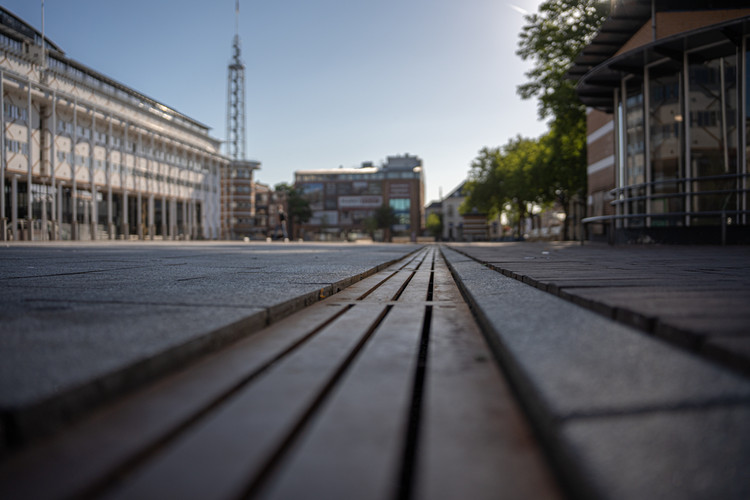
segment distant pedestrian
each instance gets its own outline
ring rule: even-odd
[[[284,241],[288,241],[287,222],[287,218],[285,213],[282,207],[280,205],[279,210],[279,216],[280,224],[284,240]]]

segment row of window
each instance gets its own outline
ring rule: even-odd
[[[20,120],[24,122],[28,119],[28,110],[15,105],[9,102],[5,102],[4,109],[4,114],[6,118],[13,120]]]
[[[147,145],[142,145],[139,149],[137,141],[128,141],[124,143],[122,138],[117,136],[110,136],[104,132],[94,131],[94,140],[97,144],[108,145],[113,148],[118,148],[124,144],[126,149],[132,150],[134,152],[138,151],[144,155],[151,156],[155,159],[191,168],[195,167],[199,163],[188,158],[164,151],[163,149],[153,148]],[[74,128],[71,122],[63,120],[57,120],[57,129],[58,133],[72,135]],[[91,129],[79,125],[76,130],[76,136],[86,139],[91,139],[92,135]]]
[[[20,153],[28,156],[29,152],[28,143],[16,141],[17,140],[11,140],[6,138],[5,143],[6,151],[12,153]]]
[[[137,107],[142,108],[146,106],[154,111],[157,110],[150,102],[140,99],[133,95],[111,85],[66,63],[51,57],[47,60],[49,69],[62,73],[71,78],[119,99],[128,102]],[[159,115],[165,115],[171,120],[175,120],[179,122],[183,125],[200,132],[205,132],[191,122],[176,114],[166,113],[162,110],[158,110]]]
[[[155,174],[152,172],[147,172],[129,167],[119,166],[115,165],[114,173],[115,175],[122,174],[148,180],[154,180],[158,182],[166,182],[173,185],[181,186],[197,190],[204,190],[204,185],[200,182],[193,182],[185,179],[177,178],[170,176],[165,176],[161,174]],[[207,186],[205,190],[209,190]]]
[[[396,179],[420,179],[422,175],[418,172],[410,172],[386,172],[358,174],[297,174],[297,182],[333,181],[362,181],[373,180]]]

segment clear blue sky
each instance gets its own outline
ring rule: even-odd
[[[536,118],[536,101],[521,101],[515,90],[528,66],[515,55],[520,30],[524,23],[522,11],[536,11],[539,0],[241,0],[239,26],[246,73],[247,157],[263,162],[257,178],[264,183],[292,182],[295,170],[358,166],[363,161],[381,162],[389,155],[409,153],[424,159],[427,201],[437,199],[440,187],[445,196],[467,176],[469,165],[483,146],[499,146],[517,134],[536,138],[547,126]],[[225,138],[227,70],[234,31],[235,0],[45,0],[45,33],[70,57],[205,124],[216,138]],[[2,0],[2,5],[41,31],[41,0]]]

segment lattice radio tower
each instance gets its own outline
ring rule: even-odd
[[[246,143],[245,128],[245,80],[244,75],[245,67],[240,57],[239,16],[239,0],[236,0],[235,25],[235,33],[233,41],[233,52],[232,59],[228,67],[227,135],[227,154],[233,160],[244,160]]]
[[[239,0],[236,0],[235,23],[232,57],[228,67],[227,118],[227,155],[230,159],[229,166],[222,168],[222,237],[226,239],[234,239],[253,231],[251,226],[255,226],[255,185],[252,172],[260,167],[260,163],[246,159],[245,110],[245,85],[244,72],[245,68],[240,56],[239,17]]]

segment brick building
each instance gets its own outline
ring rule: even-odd
[[[338,238],[343,233],[360,233],[365,231],[365,220],[373,215],[378,207],[385,204],[393,208],[398,221],[392,228],[393,234],[415,238],[420,235],[424,225],[424,175],[422,161],[419,157],[406,154],[402,156],[391,156],[378,168],[368,161],[358,168],[346,168],[299,171],[295,172],[295,186],[301,190],[310,204],[314,216],[300,228],[305,234]]]

